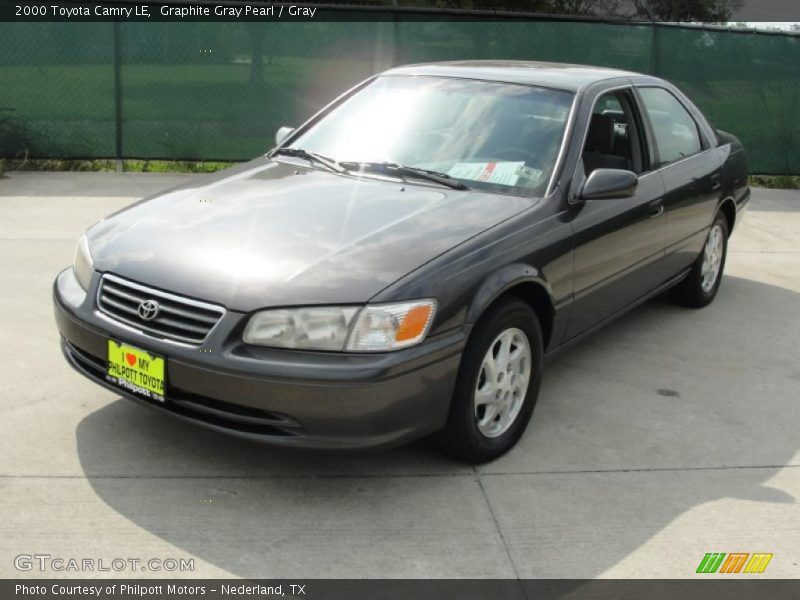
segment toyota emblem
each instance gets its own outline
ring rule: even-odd
[[[157,301],[153,300],[147,300],[141,302],[138,307],[137,311],[140,318],[146,321],[149,321],[153,319],[158,315],[159,311],[159,305]]]

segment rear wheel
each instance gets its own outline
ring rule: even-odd
[[[473,463],[487,462],[503,454],[513,447],[524,431],[531,417],[541,381],[543,348],[541,328],[535,313],[529,305],[518,299],[508,298],[493,306],[480,320],[473,331],[462,359],[447,425],[439,436],[446,451],[458,458]]]
[[[690,273],[674,290],[673,296],[677,302],[686,306],[699,308],[708,305],[715,297],[721,281],[727,253],[728,227],[726,217],[719,212],[708,234],[703,250],[692,268]]]

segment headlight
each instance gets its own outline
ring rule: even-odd
[[[89,249],[86,235],[83,235],[79,240],[76,248],[73,266],[75,277],[84,290],[88,290],[90,284],[93,271],[93,263]]]
[[[395,304],[371,305],[364,307],[313,307],[267,310],[254,314],[250,319],[243,334],[243,342],[250,344],[283,348],[337,351],[376,352],[394,350],[420,343],[426,335],[432,321],[436,305],[433,299]]]
[[[433,299],[420,301],[381,305],[368,305],[361,310],[355,323],[346,348],[353,351],[374,352],[400,349],[420,343],[427,333],[433,318],[436,305]]]
[[[354,307],[308,307],[310,308],[270,310],[257,313],[250,318],[243,335],[243,339],[246,343],[267,346],[300,349],[333,350],[340,351],[344,348],[351,322],[358,309]]]

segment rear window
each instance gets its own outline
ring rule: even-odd
[[[664,166],[700,152],[702,148],[700,137],[696,122],[690,114],[672,93],[662,88],[646,87],[638,89],[652,125],[660,160],[660,166]]]

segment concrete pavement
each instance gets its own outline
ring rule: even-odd
[[[12,562],[18,554],[45,553],[66,558],[194,558],[195,572],[176,573],[124,571],[102,575],[213,577],[538,577],[561,578],[626,577],[691,578],[705,552],[774,552],[764,577],[800,577],[800,362],[800,193],[756,189],[749,210],[731,241],[725,280],[713,305],[700,311],[678,308],[659,298],[639,308],[549,363],[532,425],[516,449],[498,461],[476,469],[448,460],[425,441],[389,452],[363,454],[290,451],[245,442],[191,426],[135,405],[73,373],[61,356],[51,312],[50,285],[56,272],[71,262],[76,238],[91,223],[147,194],[187,179],[182,175],[91,173],[16,173],[0,181],[0,383],[0,577],[41,576],[40,572],[19,573]],[[47,577],[77,576],[67,572],[46,572]]]

